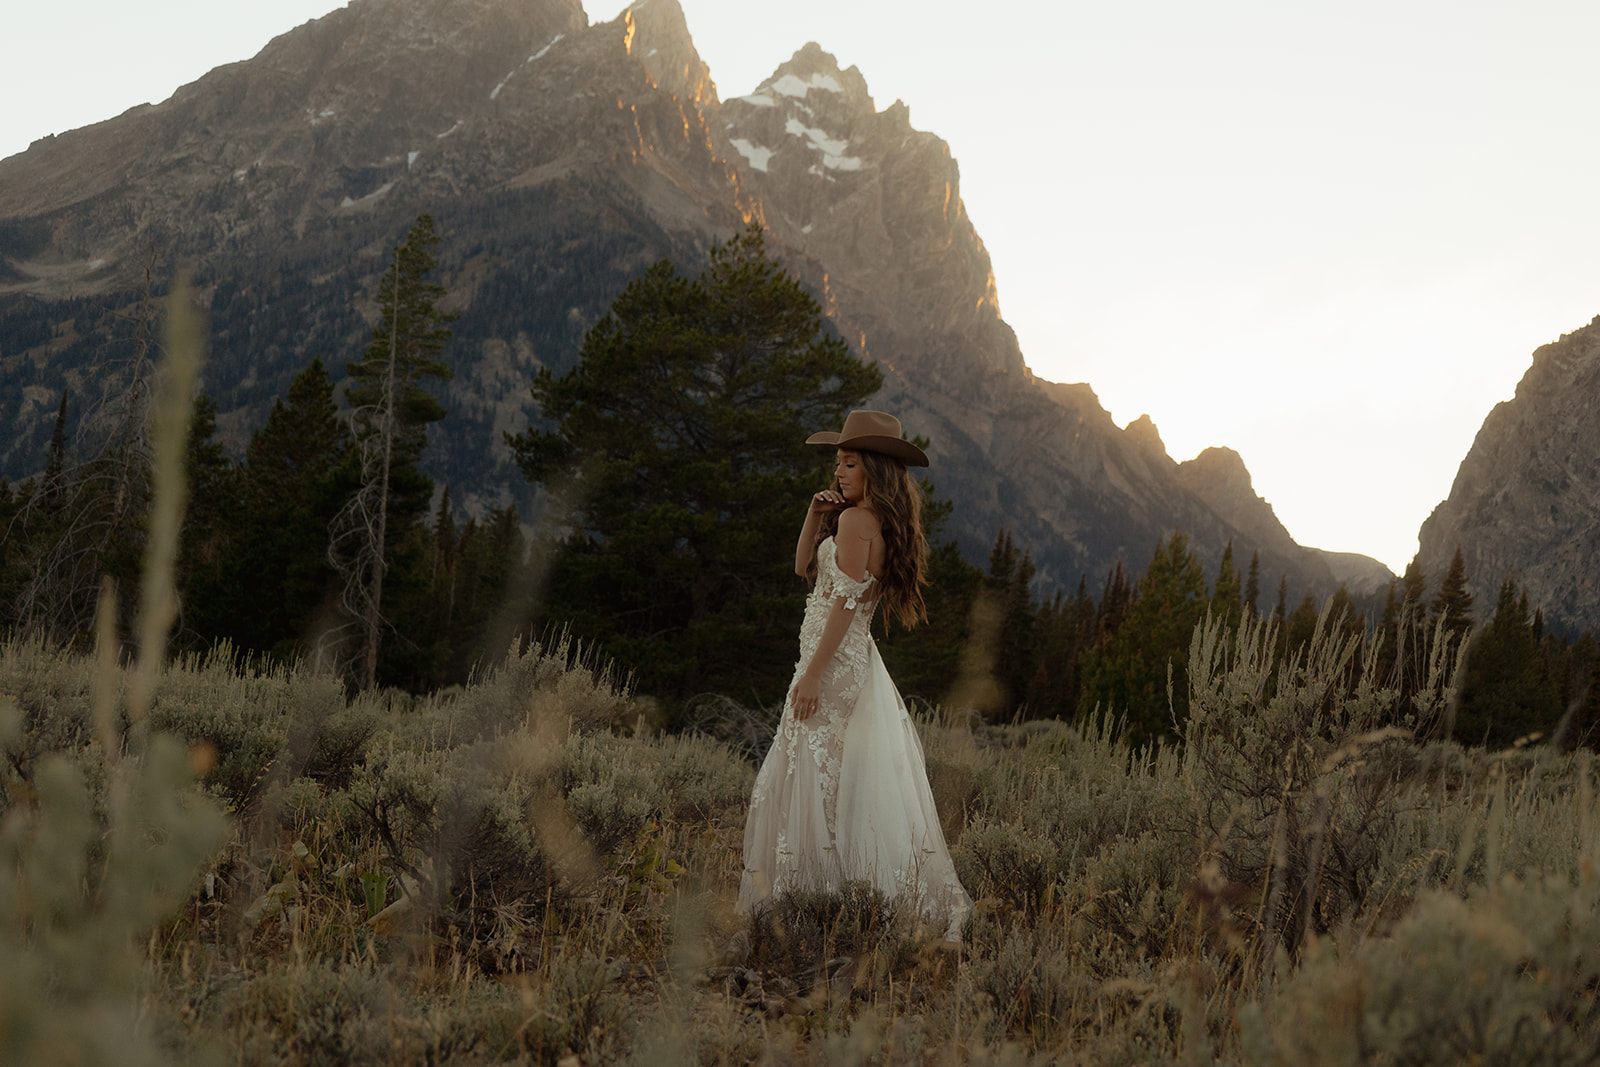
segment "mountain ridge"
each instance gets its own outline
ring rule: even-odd
[[[877,111],[864,76],[808,42],[749,95],[722,100],[675,0],[648,0],[594,25],[577,2],[478,0],[445,8],[422,0],[358,0],[272,40],[255,58],[216,69],[168,99],[0,160],[0,265],[0,384],[33,397],[0,412],[22,430],[0,463],[20,475],[42,443],[43,394],[90,374],[88,357],[61,336],[17,350],[23,299],[64,308],[71,298],[128,292],[144,247],[165,247],[197,258],[217,335],[210,378],[224,434],[236,454],[274,396],[312,353],[357,351],[385,250],[417,210],[433,210],[446,237],[440,271],[458,311],[458,375],[444,399],[453,413],[430,448],[430,473],[455,485],[470,510],[517,501],[527,515],[538,503],[520,483],[498,434],[535,418],[525,381],[539,366],[570,367],[584,332],[640,268],[665,255],[687,268],[748,219],[761,218],[780,257],[818,296],[836,329],[886,374],[878,402],[931,439],[938,488],[959,502],[953,531],[971,558],[981,558],[1001,525],[1033,548],[1041,582],[1069,585],[1121,561],[1139,569],[1159,538],[1181,527],[1211,567],[1226,544],[1262,551],[1263,572],[1324,593],[1337,583],[1321,555],[1296,545],[1259,496],[1208,499],[1191,470],[1113,423],[1088,386],[1045,382],[1032,374],[1001,311],[988,255],[961,202],[959,166],[942,138],[913,128],[902,101]],[[82,152],[98,158],[73,184],[56,180]],[[1222,505],[1250,518],[1250,533],[1217,510]]]

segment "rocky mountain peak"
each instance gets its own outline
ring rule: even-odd
[[[1552,623],[1577,629],[1600,626],[1600,573],[1594,562],[1600,547],[1600,403],[1600,317],[1536,351],[1511,401],[1501,402],[1488,414],[1458,472],[1447,499],[1435,509],[1420,529],[1419,563],[1432,581],[1442,578],[1458,545],[1462,548],[1469,586],[1482,613],[1492,610],[1498,585],[1508,576],[1516,578]]]
[[[779,94],[803,105],[803,110],[817,109],[837,111],[843,108],[856,115],[876,113],[876,109],[865,79],[857,67],[840,68],[836,58],[815,42],[808,42],[757,88],[756,93]]]
[[[1181,465],[1189,470],[1192,479],[1197,483],[1202,481],[1222,492],[1238,495],[1248,494],[1254,498],[1253,483],[1246,465],[1238,452],[1228,447],[1214,446],[1205,449],[1195,457]]]
[[[718,105],[718,95],[708,67],[701,58],[693,42],[686,19],[678,0],[639,0],[618,16],[625,28],[625,42],[628,52],[647,69],[656,85],[682,100],[691,101],[702,109]]]
[[[726,129],[731,145],[753,171],[773,174],[774,156],[780,173],[791,172],[821,178],[824,183],[837,182],[842,175],[860,171],[874,163],[862,156],[857,139],[872,132],[867,128],[876,113],[864,79],[856,68],[840,71],[836,59],[813,42],[801,49],[750,94],[728,100]]]
[[[1141,414],[1138,418],[1128,423],[1125,429],[1126,434],[1133,442],[1152,454],[1167,458],[1168,453],[1156,425],[1148,414]]]

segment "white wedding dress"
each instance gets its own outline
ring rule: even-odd
[[[835,599],[856,613],[835,655],[822,673],[820,708],[806,721],[797,721],[788,703],[756,782],[746,824],[738,911],[746,914],[789,890],[835,889],[847,881],[866,881],[888,895],[912,902],[923,919],[945,925],[947,938],[957,941],[972,905],[957,876],[934,807],[919,736],[869,633],[876,602],[871,575],[859,583],[838,569],[832,537],[819,544],[817,582],[808,599],[800,636],[801,654],[795,681],[813,656]]]

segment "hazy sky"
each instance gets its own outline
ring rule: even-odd
[[[1218,443],[1240,451],[1260,491],[1300,543],[1373,555],[1399,570],[1415,551],[1417,527],[1442,498],[1488,409],[1511,396],[1534,348],[1600,315],[1600,63],[1600,5],[1588,0],[1413,0],[1056,2],[904,0],[681,0],[696,42],[724,98],[746,93],[809,39],[861,69],[880,108],[904,98],[915,126],[943,136],[961,166],[963,200],[992,257],[1002,310],[1035,373],[1057,381],[1089,381],[1119,423],[1149,412],[1178,460]],[[212,0],[59,0],[7,10],[5,62],[0,65],[0,157],[24,149],[30,140],[160,100],[214,66],[253,55],[270,37],[335,7],[326,0],[219,6]],[[612,18],[621,6],[589,4],[591,22]]]

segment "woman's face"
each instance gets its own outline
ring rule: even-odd
[[[835,474],[839,492],[853,504],[860,504],[866,497],[867,484],[866,479],[866,472],[859,453],[848,449],[841,449],[837,451]]]

